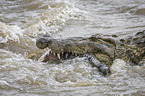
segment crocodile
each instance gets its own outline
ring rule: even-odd
[[[110,66],[112,65],[113,61],[114,60],[119,58],[134,65],[139,65],[141,61],[145,59],[145,30],[144,30],[136,33],[135,35],[122,38],[116,35],[111,35],[95,34],[88,38],[81,37],[77,37],[65,39],[55,39],[50,36],[46,34],[40,37],[36,40],[36,46],[41,49],[48,48],[51,50],[45,56],[43,60],[43,62],[54,61],[60,62],[58,61],[60,61],[74,58],[78,56],[83,57],[87,57],[92,65],[95,67],[97,67],[102,74],[104,75],[108,74],[107,75],[111,73]]]

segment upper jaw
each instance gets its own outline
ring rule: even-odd
[[[46,62],[50,60],[54,61],[58,60],[62,60],[71,59],[81,55],[82,53],[83,55],[84,50],[81,50],[80,46],[78,46],[77,47],[76,42],[71,42],[71,45],[70,42],[64,41],[62,40],[52,39],[49,37],[41,37],[37,39],[36,43],[37,47],[41,49],[48,48],[51,50],[45,54],[44,59],[43,61]]]

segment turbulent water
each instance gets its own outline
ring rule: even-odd
[[[0,95],[3,96],[99,96],[106,95],[110,96],[114,95],[121,96],[141,96],[145,95],[145,66],[140,67],[138,66],[132,66],[128,64],[122,60],[118,59],[115,60],[111,68],[113,73],[108,77],[104,77],[98,73],[97,69],[90,66],[86,58],[77,58],[65,61],[60,64],[54,64],[42,63],[39,58],[29,59],[29,57],[38,52],[43,53],[43,50],[38,49],[35,44],[36,38],[46,33],[51,35],[52,37],[57,38],[82,37],[88,37],[96,33],[109,34],[117,34],[121,37],[125,36],[134,35],[137,31],[141,31],[145,29],[145,0],[0,0]]]

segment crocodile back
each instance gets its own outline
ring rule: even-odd
[[[116,58],[120,58],[126,61],[130,62],[134,64],[138,64],[143,58],[145,55],[145,31],[140,31],[142,32],[137,32],[134,36],[124,39],[119,39],[118,42],[116,49],[115,56]]]

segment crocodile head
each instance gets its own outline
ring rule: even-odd
[[[45,56],[43,61],[45,62],[50,61],[54,61],[70,59],[74,58],[78,56],[82,56],[84,54],[90,54],[97,58],[99,61],[103,61],[102,63],[106,64],[106,62],[109,63],[107,64],[112,63],[114,57],[114,53],[115,47],[113,41],[110,41],[113,39],[107,38],[100,38],[96,39],[96,37],[86,38],[80,38],[82,37],[68,39],[62,40],[58,39],[54,39],[49,36],[45,35],[40,37],[39,37],[36,42],[36,46],[41,49],[47,48],[47,46],[50,50],[49,53]],[[104,45],[104,41],[108,43],[106,43]]]
[[[37,47],[41,49],[44,49],[48,47],[50,50],[48,54],[46,54],[46,56],[44,58],[43,62],[52,61],[58,61],[62,60],[71,59],[78,56],[78,55],[82,55],[84,53],[83,50],[76,45],[77,44],[75,40],[74,41],[72,40],[63,40],[53,39],[49,36],[48,35],[45,35],[41,36],[41,37],[37,39],[36,44]]]

